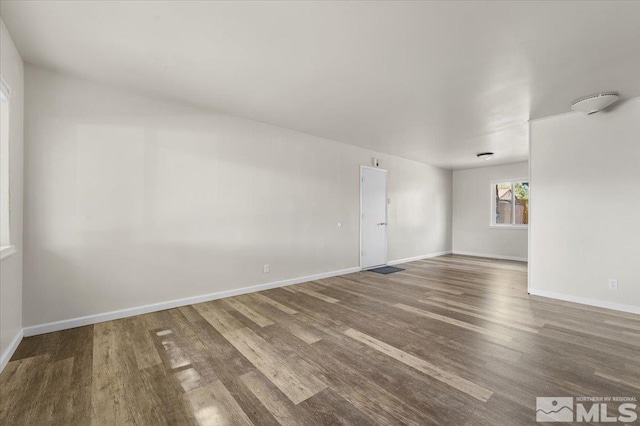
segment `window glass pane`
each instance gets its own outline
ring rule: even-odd
[[[496,217],[495,224],[511,224],[512,210],[512,189],[510,183],[502,183],[495,186],[496,211]]]
[[[10,96],[8,87],[4,84],[4,83],[0,78],[0,101],[3,102],[9,102]]]
[[[524,224],[528,224],[528,214],[529,192],[529,182],[519,182],[514,184],[515,202],[515,224],[519,225]]]

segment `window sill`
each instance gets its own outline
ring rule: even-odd
[[[528,229],[528,225],[502,225],[490,224],[490,228],[496,229],[515,230],[526,230]]]
[[[13,246],[6,246],[0,247],[0,260],[2,260],[8,257],[17,252],[17,251],[16,247],[12,245]]]

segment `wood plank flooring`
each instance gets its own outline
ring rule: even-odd
[[[640,316],[530,296],[526,292],[526,264],[452,255],[404,264],[405,271],[386,276],[365,272],[163,311],[24,339],[0,377],[0,425],[112,425],[121,424],[160,425],[169,424],[230,425],[399,424],[514,425],[535,423],[535,397],[542,396],[640,396]]]

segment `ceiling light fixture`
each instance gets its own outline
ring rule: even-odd
[[[486,161],[490,160],[493,157],[494,153],[492,152],[481,152],[483,153],[478,153],[477,156],[478,158],[483,160]]]
[[[604,109],[618,100],[618,94],[614,92],[602,92],[602,93],[586,96],[576,100],[571,103],[571,109],[575,111],[580,111],[590,115],[598,112]]]

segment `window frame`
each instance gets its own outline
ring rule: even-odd
[[[512,188],[512,207],[511,209],[512,213],[511,222],[515,221],[515,184],[520,183],[528,183],[530,187],[529,178],[523,177],[524,178],[500,179],[491,181],[490,188],[490,221],[489,225],[491,228],[502,229],[527,230],[529,225],[527,224],[516,224],[512,223],[508,224],[502,224],[496,223],[496,217],[497,213],[496,210],[495,187],[499,184],[510,184]]]
[[[0,74],[0,85],[2,85],[2,97],[7,99],[4,101],[0,99],[0,102],[6,102],[7,112],[7,122],[6,142],[3,137],[0,143],[0,160],[2,163],[0,166],[0,183],[2,186],[0,190],[3,194],[2,197],[6,196],[6,199],[2,206],[2,211],[0,211],[0,227],[6,233],[4,240],[0,240],[0,261],[17,252],[15,245],[12,244],[11,231],[10,181],[10,148],[11,130],[10,126],[11,114],[11,106],[12,90]]]

